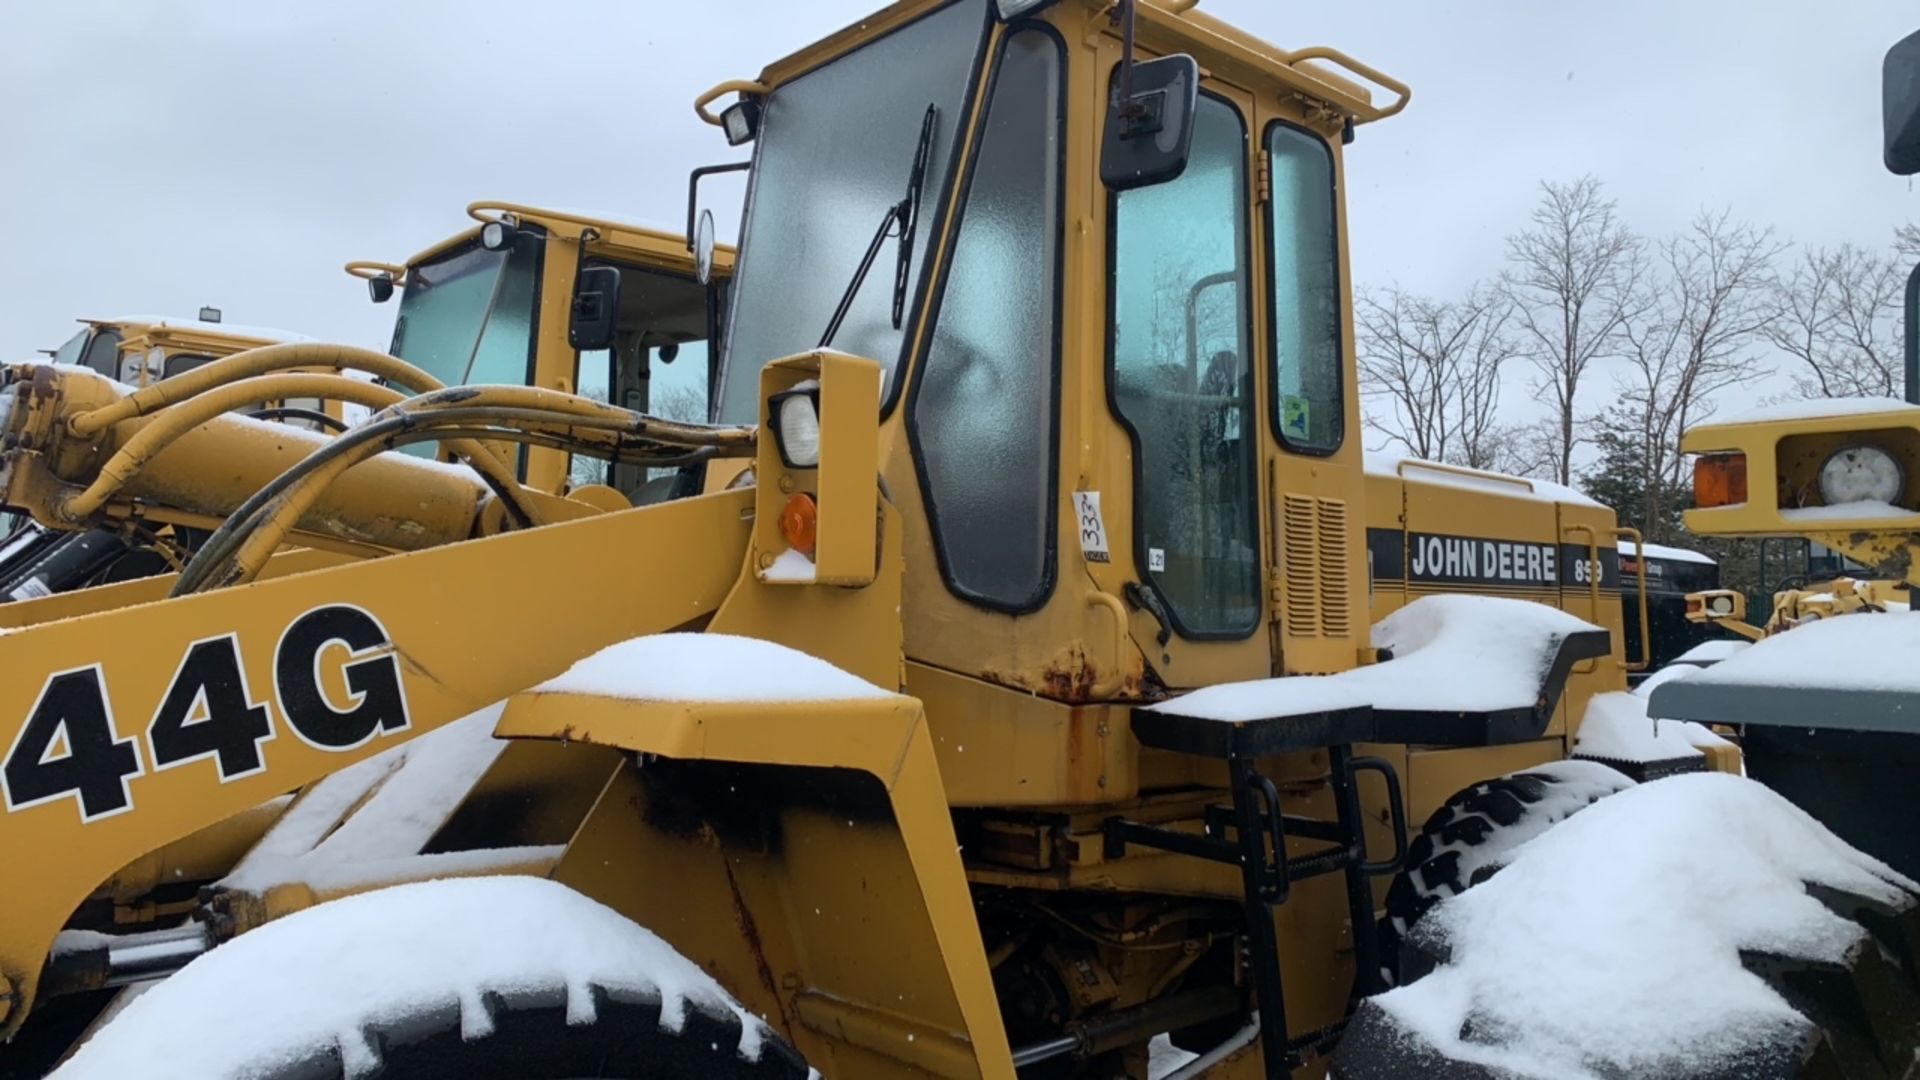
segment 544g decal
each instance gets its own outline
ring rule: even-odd
[[[237,636],[229,634],[197,641],[188,647],[139,738],[119,734],[101,663],[54,673],[44,683],[0,769],[0,789],[9,813],[71,796],[85,822],[124,812],[134,805],[129,781],[148,770],[158,771],[207,758],[224,784],[265,769],[263,745],[277,736],[275,715],[303,742],[323,750],[346,751],[410,726],[398,661],[388,634],[373,614],[352,605],[328,605],[299,615],[281,635],[274,651],[271,705],[249,686]],[[346,701],[332,701],[322,688],[321,658],[331,648],[345,650]]]

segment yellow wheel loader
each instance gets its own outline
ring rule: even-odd
[[[0,545],[0,604],[33,599],[90,585],[113,583],[178,568],[190,553],[191,531],[164,529],[156,532],[134,523],[74,533],[23,517],[4,515],[8,533]],[[222,323],[217,309],[206,308],[194,319],[141,316],[81,320],[85,327],[49,355],[54,363],[86,368],[129,386],[143,387],[231,354],[268,345],[307,340],[289,332]],[[329,415],[320,401],[261,401],[253,415],[337,430],[342,427],[337,408]]]
[[[1356,130],[1405,107],[1406,87],[1332,49],[1279,50],[1182,3],[906,0],[697,102],[733,145],[754,144],[748,207],[707,423],[672,420],[541,384],[447,386],[416,362],[337,346],[259,348],[132,393],[87,373],[27,364],[6,370],[0,502],[62,519],[129,512],[219,519],[183,571],[0,635],[1,851],[26,874],[0,924],[0,1020],[14,1053],[57,1061],[94,1015],[54,1023],[62,1004],[174,973],[99,1024],[60,1075],[241,1076],[1289,1076],[1411,1073],[1395,1039],[1346,1029],[1386,978],[1374,923],[1380,899],[1417,856],[1406,822],[1468,807],[1482,838],[1627,783],[1598,764],[1564,761],[1589,698],[1624,687],[1613,515],[1554,487],[1411,462],[1368,472],[1358,440],[1341,151]],[[294,792],[278,823],[173,926],[119,935],[85,923],[87,905],[118,868]],[[696,469],[701,493],[657,502],[524,479],[503,444],[642,470]],[[298,389],[378,410],[339,438],[299,444],[225,414],[240,401]],[[1831,1062],[1834,1043],[1808,1019],[1781,1036],[1792,1064]],[[337,561],[294,569],[273,554],[293,537]],[[390,386],[284,373],[315,365],[370,371]],[[453,463],[384,452],[431,443]],[[1903,892],[1883,914],[1900,927],[1914,906]],[[1846,1055],[1891,1053],[1847,1034]]]
[[[729,246],[713,245],[703,281],[698,276],[690,230],[687,237],[602,216],[483,200],[466,208],[477,224],[397,265],[371,261],[348,263],[347,273],[366,280],[373,302],[384,303],[402,291],[390,352],[449,386],[483,383],[532,386],[580,395],[664,418],[697,422],[707,421],[716,353],[710,347],[724,321],[734,253]],[[678,471],[642,492],[649,479],[628,466],[530,446],[516,468],[524,484],[559,495],[583,487],[610,488],[585,497],[650,502],[688,487],[693,478]],[[409,452],[432,455],[432,444],[421,444]]]

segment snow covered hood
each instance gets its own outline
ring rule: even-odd
[[[1391,661],[1324,676],[1298,676],[1223,684],[1199,690],[1150,707],[1154,711],[1195,718],[1237,722],[1369,706],[1382,711],[1479,713],[1534,708],[1540,701],[1543,682],[1567,637],[1606,631],[1558,609],[1530,601],[1467,595],[1440,595],[1420,598],[1389,615],[1372,628],[1372,645],[1393,651]]]
[[[1920,612],[1890,612],[1846,615],[1813,622],[1764,639],[1688,677],[1663,683],[1650,696],[1649,713],[1664,718],[1857,730],[1920,731]]]

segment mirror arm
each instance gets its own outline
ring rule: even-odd
[[[694,238],[700,181],[706,176],[722,173],[745,171],[751,168],[751,161],[744,161],[694,168],[690,174],[684,237],[687,251],[693,252],[695,248]]]

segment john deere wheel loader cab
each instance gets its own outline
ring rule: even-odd
[[[732,143],[754,142],[747,213],[712,425],[680,424],[527,384],[362,395],[382,412],[321,449],[215,488],[232,510],[165,600],[0,634],[0,772],[0,847],[38,869],[0,924],[1,1023],[26,1038],[43,1000],[190,962],[103,1027],[69,1064],[70,1077],[152,1061],[190,1075],[578,1075],[585,1059],[602,1075],[1145,1076],[1155,1036],[1200,1054],[1187,1074],[1276,1077],[1317,1065],[1379,974],[1374,909],[1406,849],[1402,775],[1480,780],[1561,755],[1590,690],[1624,686],[1603,569],[1611,516],[1545,496],[1493,557],[1539,598],[1409,595],[1372,626],[1341,204],[1344,135],[1405,106],[1401,85],[1328,49],[1284,52],[1185,6],[907,0],[762,71],[715,117]],[[395,856],[322,862],[285,879],[285,849],[266,844],[168,937],[56,937],[114,868],[197,828],[311,783],[287,818]],[[122,395],[82,373],[10,371],[6,499],[36,507],[117,468],[111,447],[212,393],[218,379],[294,356],[232,357],[181,401]],[[347,766],[479,726],[508,741],[459,806],[396,815],[421,843],[393,854]],[[611,510],[516,483],[493,444],[550,448],[648,468],[710,463],[703,495]],[[326,537],[365,534],[401,555],[261,580],[267,555],[296,528]],[[437,439],[485,480],[377,450]],[[186,501],[159,460],[122,490]],[[352,358],[414,390],[429,378],[402,360]],[[1486,555],[1420,538],[1421,566]],[[197,445],[247,447],[243,431],[215,419]],[[1446,495],[1403,485],[1398,523],[1413,554],[1411,500]],[[1495,482],[1481,508],[1506,510],[1519,496]],[[1562,535],[1585,571],[1563,588]],[[103,639],[150,644],[104,655]]]
[[[467,208],[476,225],[398,265],[370,262],[348,263],[348,273],[366,279],[375,303],[401,293],[390,352],[449,386],[484,384],[522,385],[572,393],[671,420],[703,424],[708,420],[713,370],[711,346],[725,313],[734,252],[727,246],[713,250],[708,285],[698,278],[691,241],[664,231],[586,214],[483,200]],[[557,493],[591,488],[606,506],[642,504],[699,490],[699,469],[661,470],[526,447],[516,467],[530,487]],[[431,457],[436,444],[422,442],[407,452]]]

